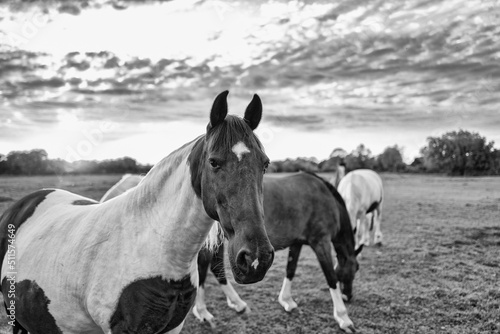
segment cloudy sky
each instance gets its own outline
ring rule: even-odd
[[[51,158],[80,159],[100,159],[130,156],[144,163],[153,163],[204,131],[213,97],[228,88],[230,113],[241,115],[254,93],[260,94],[264,104],[264,118],[257,132],[272,159],[307,157],[326,158],[336,146],[351,151],[362,142],[376,155],[389,145],[403,145],[406,159],[410,163],[429,137],[461,128],[478,132],[500,145],[500,5],[496,0],[422,0],[308,1],[183,1],[126,6],[116,3],[92,4],[84,9],[79,5],[19,7],[10,3],[0,5],[0,153],[44,147]]]

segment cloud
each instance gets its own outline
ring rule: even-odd
[[[500,90],[500,65],[495,57],[500,51],[500,27],[491,17],[500,8],[491,2],[440,1],[438,6],[427,1],[394,5],[395,2],[360,5],[347,0],[332,4],[316,2],[282,4],[272,2],[235,4],[224,9],[223,15],[206,2],[190,8],[175,2],[163,3],[160,7],[134,6],[106,17],[107,10],[85,10],[67,21],[54,18],[20,49],[0,44],[0,139],[26,143],[32,138],[45,137],[44,141],[33,140],[33,145],[44,142],[51,145],[81,138],[81,133],[104,121],[114,125],[114,130],[103,134],[102,141],[110,145],[117,142],[128,143],[127,138],[136,136],[146,140],[149,131],[158,132],[163,126],[167,129],[184,122],[203,132],[214,96],[225,88],[230,90],[230,112],[241,116],[253,93],[258,92],[264,103],[263,126],[277,139],[283,129],[317,136],[319,142],[342,131],[344,135],[336,139],[361,137],[367,141],[375,141],[377,136],[384,137],[383,144],[394,138],[418,147],[427,136],[462,127],[491,134],[500,126],[500,99],[496,92]],[[13,14],[0,23],[0,36],[7,36],[12,26],[23,22],[23,14]],[[107,28],[111,19],[114,25],[95,34],[88,22]],[[130,25],[130,18],[149,20],[151,25]],[[175,22],[193,29],[182,34],[175,30]],[[51,140],[44,133],[58,137]],[[159,125],[153,131],[149,124]],[[11,16],[21,21],[9,21]]]

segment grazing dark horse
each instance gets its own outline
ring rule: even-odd
[[[37,334],[60,333],[180,333],[187,314],[194,303],[199,280],[197,265],[197,256],[215,220],[219,221],[229,242],[229,257],[236,282],[251,283],[262,280],[273,261],[274,251],[265,232],[262,182],[268,159],[253,131],[261,121],[262,105],[256,94],[246,109],[244,119],[227,115],[227,91],[218,95],[213,104],[206,133],[172,153],[154,166],[138,186],[123,195],[102,203],[62,190],[44,189],[24,197],[4,212],[0,219],[1,290],[8,315],[14,315],[14,332]]]
[[[333,303],[333,316],[342,329],[348,332],[354,331],[353,323],[349,318],[342,298],[349,300],[352,296],[353,281],[359,266],[356,257],[361,248],[355,251],[354,238],[348,213],[343,199],[332,185],[315,174],[309,173],[300,173],[282,177],[264,176],[264,206],[266,230],[272,245],[277,250],[289,247],[289,253],[285,279],[279,297],[279,302],[288,313],[298,306],[292,298],[291,287],[302,245],[310,245],[315,253],[326,277]],[[238,311],[244,311],[246,305],[225,278],[223,260],[223,250],[220,246],[215,255],[202,249],[198,261],[200,276],[200,286],[193,312],[198,319],[207,321],[213,326],[213,316],[208,312],[204,299],[203,283],[209,266],[217,278],[227,297],[228,305]],[[335,259],[335,252],[338,260],[338,266],[334,269]],[[338,282],[343,282],[342,297]]]

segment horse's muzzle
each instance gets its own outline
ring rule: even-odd
[[[252,256],[251,252],[244,248],[239,251],[236,257],[235,265],[233,268],[234,277],[236,282],[240,284],[249,284],[259,282],[264,278],[274,259],[274,250],[272,247],[268,250],[259,252],[258,257]]]

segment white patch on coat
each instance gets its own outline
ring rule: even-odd
[[[250,153],[250,151],[246,145],[242,142],[240,141],[232,147],[232,151],[237,157],[239,162],[240,161],[241,161],[243,154],[248,153]]]
[[[259,263],[258,259],[256,259],[252,262],[251,266],[255,269],[253,270],[256,270],[259,264]]]
[[[346,308],[342,298],[340,290],[337,283],[337,287],[335,289],[329,288],[333,303],[333,312],[334,318],[337,322],[342,330],[352,333],[351,328],[354,328],[353,322],[351,320],[348,316]]]
[[[290,312],[294,309],[298,307],[296,303],[293,299],[291,290],[292,286],[292,281],[289,279],[285,277],[283,283],[280,293],[278,298],[279,302],[285,310],[286,312]]]

